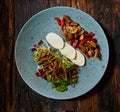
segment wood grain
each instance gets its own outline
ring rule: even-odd
[[[1,0],[0,3],[0,112],[120,112],[120,55],[120,49],[119,51],[120,45],[120,0]],[[42,10],[51,7],[55,6],[68,6],[76,8],[81,10],[91,15],[100,24],[104,31],[107,37],[109,45],[110,51],[110,56],[109,60],[108,67],[101,81],[90,91],[84,95],[80,97],[74,99],[68,100],[56,100],[47,98],[40,95],[35,92],[28,87],[22,79],[18,72],[15,64],[14,53],[15,41],[20,30],[26,21],[31,17],[38,12]]]
[[[14,14],[13,1],[11,0],[7,0],[5,1],[1,1],[0,4],[1,15],[0,20],[2,24],[0,26],[0,36],[1,34],[0,41],[0,49],[1,63],[2,67],[1,65],[0,75],[0,85],[2,85],[0,89],[0,99],[2,99],[0,103],[1,109],[1,111],[8,112],[13,112],[14,110],[14,99],[15,95],[14,90],[14,66],[15,68],[14,59],[14,45],[15,41],[14,34]]]

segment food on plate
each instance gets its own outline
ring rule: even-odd
[[[61,32],[64,36],[67,42],[68,41],[69,41],[72,47],[73,46],[75,48],[77,48],[81,50],[88,58],[92,57],[97,58],[101,58],[100,48],[98,44],[97,43],[97,39],[95,38],[94,37],[95,34],[92,32],[88,32],[81,26],[80,25],[80,24],[74,21],[70,18],[71,17],[67,15],[63,15],[62,19],[61,19],[57,17],[54,18],[57,22],[60,27],[61,25]]]
[[[98,46],[94,40],[92,41],[88,41],[78,46],[79,49],[85,53],[88,58],[91,57],[97,58],[101,58],[100,48],[99,45]]]
[[[69,85],[73,85],[78,82],[78,74],[77,76],[79,68],[79,67],[69,60],[69,59],[62,55],[61,54],[59,50],[56,50],[52,48],[50,48],[46,46],[42,46],[43,41],[41,39],[40,44],[34,45],[31,50],[32,50],[33,54],[34,61],[37,62],[38,66],[36,70],[35,75],[44,79],[47,81],[52,83],[52,88],[55,88],[57,91],[62,92],[66,91],[67,90]]]
[[[75,59],[71,59],[72,62],[79,66],[84,66],[85,64],[85,57],[79,52],[81,51],[76,50],[76,58]]]
[[[35,62],[37,62],[38,66],[35,73],[36,75],[37,76],[42,78],[52,83],[52,88],[55,88],[57,91],[62,92],[66,91],[67,90],[69,85],[72,85],[78,82],[78,75],[79,66],[84,66],[86,61],[84,55],[80,52],[82,51],[88,58],[90,57],[99,58],[101,57],[100,48],[98,44],[97,43],[97,39],[93,36],[96,35],[92,32],[88,32],[83,28],[76,22],[71,19],[68,15],[64,15],[61,19],[57,17],[55,17],[55,19],[61,27],[61,32],[64,36],[66,41],[69,41],[69,43],[64,41],[60,36],[55,33],[52,32],[47,34],[46,37],[46,41],[41,40],[36,44],[32,47],[33,57]],[[45,45],[47,46],[42,46],[43,43],[47,44]],[[46,43],[48,42],[51,46],[50,46]]]
[[[79,54],[77,50],[77,54],[76,56],[76,52],[75,48],[66,42],[62,41],[64,40],[61,41],[62,38],[58,35],[52,32],[50,33],[48,33],[46,37],[47,42],[50,43],[51,46],[56,46],[53,48],[58,48],[62,55],[63,55],[70,59],[71,61],[79,66],[83,66],[85,63],[85,58],[84,56],[80,51]],[[65,46],[61,49],[59,49],[59,45],[62,45],[60,46],[64,45]],[[57,44],[60,42],[62,44]],[[79,60],[78,61],[78,62],[75,61]]]
[[[64,42],[62,38],[60,37],[58,37],[60,36],[52,32],[50,33],[48,33],[46,37],[47,42],[55,48],[58,49],[62,49],[64,46]]]
[[[71,59],[75,59],[76,55],[76,51],[72,46],[65,42],[65,45],[63,49],[60,49],[61,54],[62,54],[68,58]]]

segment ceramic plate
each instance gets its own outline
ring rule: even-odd
[[[17,67],[20,74],[23,79],[27,84],[28,86],[38,93],[44,96],[55,99],[69,99],[77,97],[82,95],[86,93],[94,87],[100,80],[104,74],[108,63],[109,53],[108,43],[105,35],[102,29],[98,23],[89,15],[84,12],[83,11],[68,7],[54,7],[42,11],[38,13],[29,19],[22,28],[20,32],[16,41],[15,52],[15,58]],[[88,59],[86,59],[86,66],[80,68],[79,76],[79,80],[77,84],[73,87],[69,86],[67,91],[63,92],[58,92],[54,89],[51,89],[51,83],[49,83],[41,78],[34,75],[37,65],[38,64],[33,61],[32,53],[30,49],[29,48],[34,45],[33,44],[38,42],[41,39],[45,39],[46,35],[50,32],[53,32],[59,34],[57,35],[61,35],[60,32],[60,28],[57,23],[54,19],[56,16],[61,18],[64,15],[69,15],[73,20],[77,22],[85,29],[89,32],[94,32],[97,39],[98,44],[100,45],[102,57],[102,60],[92,58]]]

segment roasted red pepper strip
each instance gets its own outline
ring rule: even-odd
[[[62,19],[61,19],[57,17],[54,18],[57,22],[60,27],[61,25],[62,30],[64,26],[64,17],[63,15]]]
[[[75,41],[75,39],[71,39],[70,42],[71,47]]]
[[[72,45],[74,48],[78,48],[77,47],[79,43],[79,42],[76,38]]]
[[[80,44],[84,44],[88,41],[92,41],[97,42],[97,39],[95,38],[85,38],[81,40],[80,43]]]
[[[74,47],[74,48],[78,48],[77,47],[79,44],[79,40],[77,39],[71,39],[70,41],[70,45]]]
[[[84,52],[87,57],[90,58],[90,54],[89,56],[88,52]]]
[[[92,32],[88,33],[86,33],[84,34],[85,38],[90,38],[91,37],[92,38],[95,34]]]
[[[61,27],[63,30],[64,24],[64,17],[63,15],[61,22]]]
[[[61,26],[61,22],[60,18],[57,17],[53,18],[56,20],[59,26]]]

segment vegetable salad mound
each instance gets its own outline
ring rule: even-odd
[[[73,85],[73,84],[77,83],[78,79],[78,66],[76,65],[64,56],[60,54],[60,53],[57,49],[57,51],[52,48],[38,46],[34,45],[36,46],[32,48],[33,55],[34,61],[38,63],[38,65],[35,75],[36,73],[36,76],[40,77],[46,80],[47,81],[52,83],[52,88],[55,88],[57,91],[62,92],[66,91],[69,85]]]

